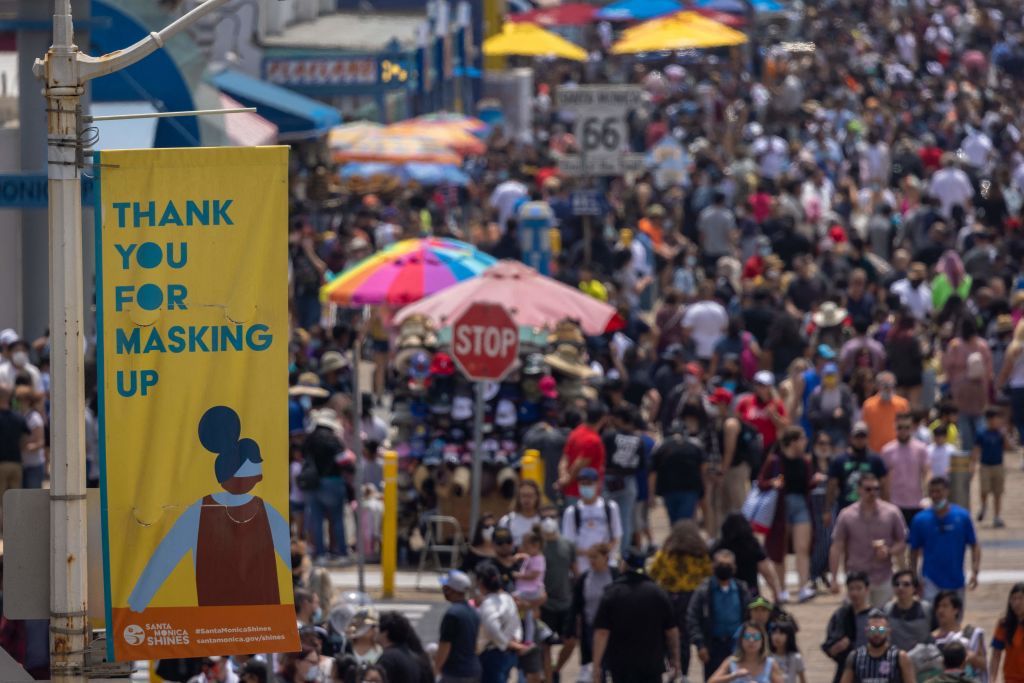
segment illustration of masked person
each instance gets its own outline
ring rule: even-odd
[[[198,434],[202,446],[217,455],[214,466],[216,477],[223,490],[204,496],[186,509],[160,543],[139,578],[128,599],[131,611],[139,612],[145,609],[184,555],[192,551],[199,606],[270,605],[279,603],[277,559],[287,567],[290,563],[289,525],[286,519],[269,503],[250,493],[262,479],[262,459],[258,444],[250,438],[241,439],[241,422],[236,412],[225,406],[215,406],[206,411],[199,423]]]

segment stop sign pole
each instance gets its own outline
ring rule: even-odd
[[[474,533],[480,514],[480,487],[483,452],[482,446],[484,411],[484,383],[490,381],[501,381],[513,367],[518,356],[519,346],[519,336],[518,327],[508,311],[500,304],[479,302],[472,304],[452,324],[452,358],[466,378],[474,382],[475,388],[474,433],[474,453],[472,464],[470,534]]]

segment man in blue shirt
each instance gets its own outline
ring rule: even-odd
[[[911,548],[911,568],[916,571],[923,556],[923,563],[919,573],[924,579],[924,599],[931,602],[940,590],[955,590],[963,600],[965,583],[963,560],[967,546],[971,547],[971,573],[969,587],[973,590],[977,585],[981,559],[981,548],[977,541],[969,512],[962,507],[949,503],[949,481],[943,477],[934,477],[929,481],[928,490],[932,505],[915,516],[910,529],[909,540]]]

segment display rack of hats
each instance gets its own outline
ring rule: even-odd
[[[427,317],[407,318],[399,328],[393,364],[392,441],[425,509],[437,508],[462,519],[460,500],[469,501],[473,447],[473,386],[458,370],[438,332]],[[483,424],[481,496],[483,512],[504,513],[515,494],[522,451],[521,440],[527,430],[543,418],[556,416],[570,404],[598,397],[596,388],[590,383],[598,375],[586,362],[586,341],[578,323],[563,321],[546,337],[535,330],[521,341],[519,359],[505,381],[485,383]]]

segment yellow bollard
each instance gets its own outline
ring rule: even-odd
[[[384,453],[383,470],[384,485],[383,500],[384,504],[381,539],[381,556],[382,590],[383,598],[393,598],[395,590],[395,576],[397,556],[398,483],[398,455],[394,450]]]
[[[538,450],[534,449],[529,449],[525,451],[521,460],[521,467],[520,476],[521,480],[531,480],[537,483],[543,496],[545,485],[545,475],[544,466]]]

